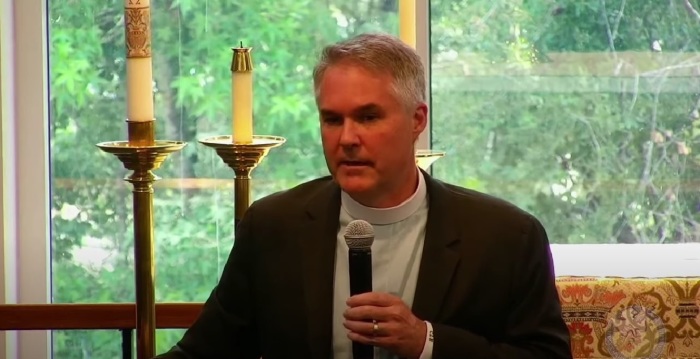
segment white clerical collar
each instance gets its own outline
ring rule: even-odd
[[[365,220],[371,224],[378,225],[392,224],[406,219],[418,210],[426,197],[426,189],[425,180],[422,172],[417,169],[418,173],[418,185],[416,190],[411,197],[395,207],[385,208],[375,208],[364,206],[350,197],[350,195],[341,190],[341,203],[343,208],[352,218]]]

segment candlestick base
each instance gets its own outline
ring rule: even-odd
[[[441,151],[426,149],[424,150],[417,150],[415,156],[417,165],[424,170],[426,170],[436,161],[440,158],[445,156],[445,151]]]
[[[280,146],[286,142],[285,138],[277,136],[270,136],[254,135],[252,143],[243,144],[241,143],[234,143],[231,135],[217,136],[199,140],[203,145],[214,148],[219,157],[235,172],[234,183],[235,211],[235,223],[236,228],[250,204],[250,187],[251,173],[265,157],[271,149]]]
[[[134,139],[130,142],[126,141],[104,142],[96,145],[103,151],[115,155],[123,164],[126,169],[134,171],[124,179],[132,184],[133,204],[134,253],[135,271],[137,350],[137,359],[147,359],[155,356],[155,287],[153,196],[153,183],[160,178],[151,171],[158,169],[170,154],[183,148],[187,143],[176,141],[159,141]]]

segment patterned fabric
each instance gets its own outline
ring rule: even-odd
[[[574,358],[642,358],[655,359],[700,358],[700,277],[686,278],[630,278],[558,277],[557,282],[558,291],[562,304],[563,314],[571,335],[572,354]]]

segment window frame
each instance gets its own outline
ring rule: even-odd
[[[50,180],[48,144],[48,99],[47,0],[0,0],[2,5],[0,35],[2,99],[1,138],[2,175],[0,179],[0,192],[3,202],[0,224],[3,236],[2,254],[4,265],[1,270],[0,285],[3,289],[1,303],[50,303],[50,247],[49,186]],[[37,358],[50,357],[50,331],[28,331],[19,333],[8,333],[0,342],[4,342],[4,355],[8,358],[30,357]]]
[[[14,194],[11,190],[15,185],[14,177],[5,175],[14,172],[13,167],[14,161],[3,160],[5,156],[10,156],[10,151],[4,149],[13,147],[13,137],[8,135],[12,131],[4,119],[8,119],[14,111],[14,103],[11,85],[14,81],[11,70],[14,65],[13,57],[5,56],[13,37],[13,19],[5,14],[10,14],[12,10],[11,3],[7,0],[0,0],[0,204],[0,238],[13,238],[16,231],[15,220],[10,205],[16,202]],[[0,244],[0,257],[3,263],[0,267],[0,304],[16,302],[15,290],[11,289],[17,285],[13,279],[17,276],[15,269],[16,264],[15,257],[5,253],[15,253],[14,241],[3,240]],[[8,343],[16,343],[16,333],[0,333],[0,356],[13,358],[17,355],[14,351],[10,352],[10,348],[17,344],[8,346]]]

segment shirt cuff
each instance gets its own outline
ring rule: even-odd
[[[433,345],[434,338],[433,333],[433,328],[430,322],[426,321],[426,335],[424,347],[419,359],[432,359]]]

